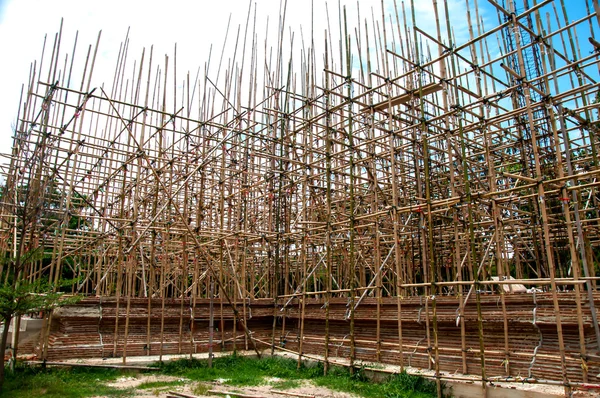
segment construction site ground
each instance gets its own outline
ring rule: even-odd
[[[511,397],[536,398],[558,396],[564,396],[564,388],[560,386],[545,385],[522,382],[497,382],[486,385],[486,393],[488,398],[499,397]],[[456,398],[479,397],[483,396],[481,383],[476,380],[477,376],[452,374],[451,377],[465,379],[460,381],[445,381],[447,387],[446,391]],[[271,382],[279,380],[267,380],[266,384],[260,386],[242,387],[228,387],[226,379],[214,380],[211,389],[219,391],[231,391],[259,397],[282,397],[282,395],[271,392],[273,388]],[[112,387],[127,388],[135,387],[145,382],[162,381],[176,381],[178,377],[145,373],[123,376],[111,383]],[[354,395],[312,385],[309,380],[304,380],[299,387],[285,390],[290,393],[307,395],[317,397],[353,397]],[[135,398],[156,397],[167,397],[169,391],[175,391],[187,394],[192,394],[192,389],[198,382],[183,380],[184,384],[174,387],[167,387],[139,390]],[[383,380],[389,375],[400,371],[399,366],[382,364],[360,363],[356,364],[366,370],[367,374],[375,380]],[[122,358],[89,358],[87,359],[70,359],[62,362],[65,366],[74,365],[111,365],[118,366],[123,365]],[[161,358],[156,355],[150,356],[128,357],[125,366],[145,366],[157,363]],[[405,368],[407,373],[421,375],[430,378],[434,376],[434,371],[411,368]],[[577,397],[600,397],[600,392],[584,390],[578,390],[572,394]],[[191,357],[187,355],[163,355],[162,361],[171,361]],[[347,364],[349,360],[342,358],[331,358],[331,363]],[[208,353],[193,354],[194,359],[208,359]],[[239,351],[237,355],[244,355],[255,356],[254,351]],[[274,354],[295,359],[295,356],[280,352]],[[215,356],[229,355],[231,353],[215,353]],[[270,355],[270,350],[265,350],[262,355]],[[451,376],[442,372],[440,376]],[[309,359],[308,363],[314,362],[314,359]]]

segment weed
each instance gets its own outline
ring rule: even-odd
[[[272,382],[271,383],[271,387],[272,385],[273,389],[280,390],[284,390],[289,389],[296,388],[300,386],[300,382],[297,380],[280,380]]]
[[[209,390],[213,387],[209,384],[203,383],[197,383],[192,389],[192,393],[195,395],[207,395]]]
[[[179,379],[180,380],[165,381],[161,381],[143,382],[135,388],[140,389],[158,389],[156,388],[175,386],[186,384],[188,382],[187,380]]]
[[[294,388],[298,386],[301,379],[310,379],[314,384],[335,390],[353,393],[364,397],[409,398],[424,398],[437,395],[435,384],[419,376],[410,375],[403,373],[390,377],[386,383],[374,383],[366,377],[364,369],[360,368],[351,373],[347,368],[331,366],[327,376],[324,376],[324,368],[321,363],[308,367],[303,364],[298,369],[296,360],[278,357],[267,357],[259,360],[233,354],[228,356],[213,359],[213,368],[208,368],[206,361],[185,359],[162,365],[162,371],[167,374],[182,376],[192,380],[205,381],[213,381],[217,379],[227,379],[224,383],[233,386],[254,386],[264,384],[267,377],[275,377],[283,380],[271,385],[278,389]]]
[[[11,397],[18,398],[23,397],[42,396],[52,398],[64,397],[69,398],[98,396],[115,397],[125,397],[132,395],[133,389],[120,389],[105,385],[106,382],[112,381],[123,375],[121,371],[113,369],[83,368],[75,368],[69,369],[61,368],[41,369],[43,368],[20,365],[12,372],[8,372],[0,397]]]
[[[325,377],[323,365],[319,363],[312,366],[301,365],[298,369],[296,360],[278,357],[268,357],[259,360],[234,354],[213,359],[213,368],[209,368],[206,360],[185,359],[154,365],[159,367],[157,373],[168,375],[177,376],[179,380],[146,382],[139,385],[137,389],[151,390],[154,395],[158,395],[167,387],[185,384],[191,381],[196,382],[191,391],[196,395],[206,395],[213,385],[205,382],[223,379],[223,383],[235,387],[267,384],[268,378],[281,379],[270,383],[273,388],[282,390],[299,387],[301,380],[310,380],[313,384],[366,397],[405,398],[428,398],[436,396],[436,388],[434,383],[419,376],[402,373],[392,376],[385,383],[374,383],[365,376],[365,370],[360,368],[351,373],[346,367],[331,367]],[[77,368],[70,369],[58,368],[45,369],[21,366],[13,373],[9,373],[1,397],[29,397],[34,396],[75,398],[95,396],[112,397],[129,397],[135,392],[135,388],[119,389],[105,384],[127,374],[117,369]]]

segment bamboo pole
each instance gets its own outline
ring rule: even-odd
[[[203,297],[215,301],[222,348],[236,350],[269,339],[271,352],[287,343],[299,359],[318,348],[325,351],[326,372],[339,354],[356,363],[363,355],[405,367],[407,360],[435,370],[438,382],[447,367],[478,374],[484,388],[489,375],[515,375],[522,367],[522,353],[513,337],[515,298],[528,288],[549,292],[557,353],[551,359],[566,383],[591,377],[595,364],[590,355],[599,338],[595,307],[596,281],[593,266],[600,242],[596,195],[600,179],[596,158],[597,64],[594,44],[578,40],[583,28],[594,33],[595,9],[570,20],[571,6],[564,2],[510,2],[506,8],[493,1],[499,21],[484,20],[479,3],[466,2],[459,12],[434,0],[435,32],[419,25],[417,10],[381,5],[381,16],[363,20],[357,5],[357,26],[353,36],[348,5],[332,14],[322,43],[287,30],[286,2],[282,3],[275,37],[258,46],[257,12],[249,2],[245,23],[231,42],[227,34],[218,66],[206,62],[204,79],[181,78],[181,61],[154,66],[151,61],[129,59],[129,31],[118,53],[111,89],[92,89],[91,80],[98,43],[79,57],[85,64],[79,88],[66,87],[76,74],[76,54],[66,54],[58,33],[51,51],[31,67],[26,101],[19,113],[14,147],[4,170],[9,196],[0,198],[0,244],[20,257],[21,278],[58,280],[63,275],[81,276],[83,281],[69,290],[114,297],[115,318],[104,316],[99,330],[113,355],[133,355],[142,340],[148,353],[159,348],[159,355],[205,349],[201,323],[216,315],[200,315]],[[51,352],[65,320],[51,315],[42,334],[43,356]],[[455,297],[456,325],[446,317],[445,296]],[[48,260],[17,255],[35,247],[52,257]],[[462,10],[468,12],[464,32],[450,24]],[[39,204],[26,227],[20,212],[30,204]],[[457,347],[450,351],[438,334],[448,331]],[[535,351],[530,372],[535,373],[545,354]],[[139,321],[138,298],[143,298],[147,319]],[[264,299],[272,302],[272,317],[261,312]],[[390,319],[387,297],[393,297],[397,316]],[[347,300],[347,314],[339,315],[337,300]],[[499,300],[497,312],[489,308],[488,294]],[[9,281],[11,264],[2,267],[2,281]],[[536,341],[539,319],[529,335]],[[557,19],[542,24],[542,13]],[[231,58],[224,57],[228,46],[235,46]]]

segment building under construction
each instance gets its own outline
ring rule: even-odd
[[[447,2],[432,0],[436,30],[420,29],[410,6],[393,2],[349,22],[345,9],[339,8],[339,25],[326,32],[313,32],[294,47],[287,41],[283,13],[274,44],[260,42],[250,14],[236,53],[219,67],[220,79],[177,74],[177,53],[159,57],[147,48],[133,64],[126,37],[118,51],[112,82],[96,83],[93,76],[100,39],[76,58],[65,53],[60,31],[47,42],[23,92],[12,152],[5,157],[0,244],[8,261],[2,262],[2,281],[14,274],[25,280],[76,280],[67,290],[87,297],[77,305],[47,313],[42,331],[31,346],[39,358],[120,357],[250,349],[284,351],[305,358],[352,365],[366,361],[429,369],[439,381],[470,377],[485,384],[497,380],[554,384],[570,389],[600,385],[600,333],[597,320],[600,243],[599,89],[600,9],[597,0],[578,0],[574,7],[561,0],[466,0],[469,40],[455,42]],[[569,19],[572,7],[586,10],[579,19]],[[494,12],[493,18],[481,18],[483,7]],[[74,63],[80,65],[81,75],[72,73]]]

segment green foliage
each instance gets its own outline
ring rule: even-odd
[[[77,209],[85,208],[89,202],[88,196],[84,195],[83,195],[78,192],[74,191],[74,192],[71,199],[71,204],[72,208]]]
[[[182,385],[187,383],[187,380],[181,379],[177,379],[179,380],[165,381],[160,381],[144,382],[138,385],[137,388],[140,389],[153,389],[165,387],[177,386]]]
[[[0,319],[4,321],[16,315],[22,315],[31,312],[41,310],[49,310],[59,306],[74,304],[82,299],[78,296],[66,296],[62,293],[53,290],[64,285],[71,285],[74,281],[63,281],[57,285],[51,284],[44,280],[40,280],[33,282],[22,280],[14,286],[10,284],[0,286]]]
[[[393,376],[388,380],[387,385],[386,397],[396,396],[393,394],[398,394],[402,391],[416,392],[434,395],[437,394],[435,383],[432,382],[422,377],[415,375],[410,375],[405,372]]]
[[[68,398],[100,396],[107,397],[126,397],[132,395],[133,389],[122,389],[106,386],[105,383],[112,381],[123,375],[122,371],[112,369],[82,368],[64,369],[60,368],[44,369],[38,367],[20,366],[13,372],[7,372],[6,379],[3,389],[0,393],[0,397],[25,398],[41,396],[51,398]]]
[[[213,368],[208,368],[208,362],[202,360],[188,359],[171,362],[162,365],[162,371],[167,374],[181,376],[194,380],[205,381],[211,381],[217,379],[227,379],[227,384],[234,386],[251,386],[263,384],[264,366],[256,366],[256,361],[242,356],[232,355],[213,359]]]
[[[208,368],[207,360],[194,360],[184,359],[156,365],[160,367],[159,373],[176,376],[190,380],[159,381],[142,383],[137,388],[119,389],[105,384],[125,374],[120,369],[78,368],[68,369],[56,368],[43,369],[38,367],[20,366],[13,372],[8,373],[4,389],[0,397],[30,397],[34,396],[55,397],[88,397],[92,396],[115,397],[124,397],[133,395],[136,389],[152,390],[158,394],[166,388],[177,385],[192,384],[192,393],[196,395],[205,395],[213,386],[207,382],[223,379],[225,384],[232,386],[251,386],[267,384],[269,378],[281,379],[269,383],[272,388],[282,390],[298,387],[302,380],[310,380],[313,384],[366,397],[405,398],[428,398],[436,396],[436,388],[434,383],[421,377],[404,373],[392,376],[383,383],[375,383],[367,378],[364,369],[356,369],[352,375],[347,368],[331,367],[327,376],[323,375],[323,364],[319,363],[309,366],[302,364],[298,370],[296,360],[278,357],[268,357],[259,360],[242,356],[233,355],[213,359],[213,368]]]
[[[12,265],[16,263],[24,264],[26,263],[38,261],[45,258],[45,254],[42,247],[38,247],[28,251],[24,254],[18,257],[14,257],[8,256],[0,258],[0,262],[5,265]]]
[[[296,388],[300,386],[300,382],[297,380],[279,380],[270,383],[273,389],[280,390],[284,390],[289,389]]]
[[[330,368],[327,376],[323,375],[323,364],[319,363],[312,366],[301,365],[298,370],[296,360],[278,357],[267,357],[259,360],[234,354],[232,355],[213,359],[213,368],[208,368],[207,361],[185,359],[157,365],[166,374],[182,376],[192,380],[203,381],[213,381],[217,379],[223,379],[225,384],[233,386],[253,386],[267,383],[266,377],[283,379],[271,385],[277,389],[295,388],[299,384],[299,380],[310,380],[316,385],[326,387],[334,390],[352,393],[365,397],[408,398],[423,398],[436,396],[436,387],[434,383],[422,377],[403,373],[391,376],[385,383],[375,383],[368,379],[363,369],[356,369],[353,375],[347,368],[337,367]]]
[[[333,368],[329,375],[326,377],[321,376],[313,380],[316,385],[326,387],[334,390],[347,392],[357,394],[363,397],[369,397],[376,398],[380,397],[391,398],[417,398],[434,397],[437,393],[436,387],[434,383],[422,377],[408,374],[404,372],[390,377],[384,383],[373,383],[366,377],[361,369],[356,370],[354,374],[350,374],[349,370],[344,368]]]
[[[195,395],[200,395],[198,396],[204,395],[208,395],[208,391],[212,389],[212,385],[205,383],[197,383],[192,389],[192,393]]]
[[[515,163],[507,165],[506,170],[507,171],[511,173],[518,173],[522,171],[523,170],[523,166],[519,163]]]

